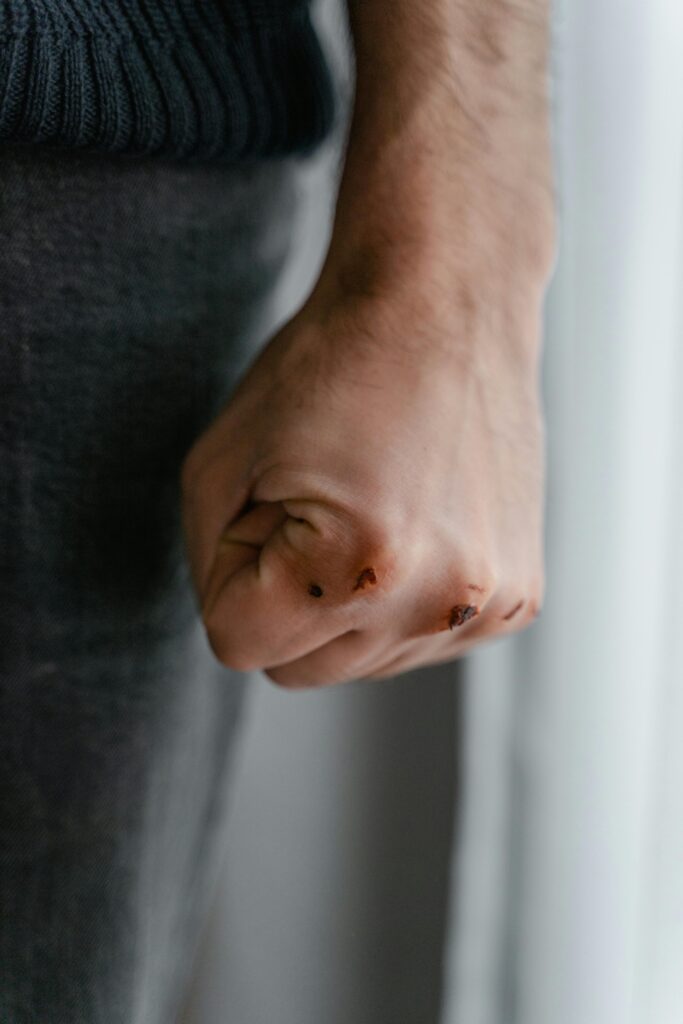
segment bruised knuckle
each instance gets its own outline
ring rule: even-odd
[[[355,525],[354,550],[354,555],[357,562],[372,565],[376,574],[386,577],[393,575],[400,563],[400,539],[388,518],[379,515],[374,517],[359,517]]]
[[[456,632],[469,623],[479,619],[488,598],[487,594],[476,585],[476,589],[472,589],[469,585],[461,585],[449,591],[441,591],[438,601],[439,608],[438,621],[436,625],[436,631],[450,630]],[[434,632],[434,628],[430,628],[425,632]]]
[[[359,517],[342,524],[334,522],[320,532],[309,552],[309,558],[301,560],[299,568],[323,585],[326,594],[335,595],[341,601],[354,600],[360,596],[383,595],[394,588],[403,565],[398,540],[383,522]]]
[[[496,575],[489,562],[481,558],[463,557],[456,554],[449,561],[445,572],[436,562],[435,583],[430,583],[427,578],[419,580],[419,589],[422,595],[418,609],[415,635],[420,636],[451,630],[455,633],[465,632],[469,633],[476,623],[477,630],[481,629],[480,618],[497,590]]]
[[[495,567],[493,560],[486,557],[475,558],[461,556],[454,561],[452,575],[457,579],[459,584],[457,594],[460,600],[471,599],[481,610],[498,590],[499,584],[498,573]]]

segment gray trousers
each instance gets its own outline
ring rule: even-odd
[[[0,1022],[10,1024],[172,1024],[178,1013],[200,928],[219,867],[234,735],[249,677],[221,666],[210,651],[199,619],[181,541],[178,471],[185,452],[216,413],[267,334],[270,298],[287,255],[297,197],[296,160],[288,158],[237,166],[182,166],[157,159],[112,158],[19,145],[0,146],[0,825]]]

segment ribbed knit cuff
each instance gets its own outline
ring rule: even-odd
[[[0,0],[0,139],[37,142],[109,152],[156,153],[183,159],[233,159],[310,151],[327,135],[335,116],[335,96],[329,70],[305,2],[299,0],[37,0]]]

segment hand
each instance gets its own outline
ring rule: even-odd
[[[438,270],[445,265],[431,246],[428,258],[384,278],[369,280],[361,271],[374,263],[364,251],[353,269],[329,263],[306,305],[264,348],[225,407],[189,452],[182,469],[183,517],[189,559],[209,642],[219,661],[235,669],[262,669],[271,680],[288,687],[314,686],[358,678],[377,679],[419,666],[452,660],[482,641],[522,629],[533,620],[543,603],[543,493],[544,431],[539,397],[537,345],[544,275],[522,273],[505,288],[494,275],[460,270],[447,289]]]
[[[220,662],[238,669],[263,669],[273,682],[292,687],[387,676],[418,666],[452,660],[487,638],[520,630],[534,619],[544,594],[543,544],[544,432],[538,384],[541,303],[555,256],[554,202],[546,79],[548,0],[510,4],[396,1],[389,19],[380,0],[354,0],[349,6],[356,53],[356,98],[330,246],[322,272],[305,306],[266,346],[226,406],[189,452],[182,469],[183,515],[189,559],[209,642]]]

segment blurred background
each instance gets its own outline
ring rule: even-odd
[[[552,102],[560,233],[557,269],[546,298],[543,379],[547,426],[546,597],[541,617],[525,633],[495,641],[458,662],[370,684],[362,681],[316,692],[286,693],[255,673],[239,750],[221,890],[199,960],[184,1024],[485,1024],[679,1024],[683,1019],[683,438],[680,408],[683,371],[683,7],[678,0],[569,0],[553,3]],[[319,0],[315,11],[322,39],[337,73],[342,115],[335,136],[313,157],[300,162],[301,208],[291,262],[278,292],[273,327],[297,309],[315,279],[328,239],[353,79],[343,0]]]

